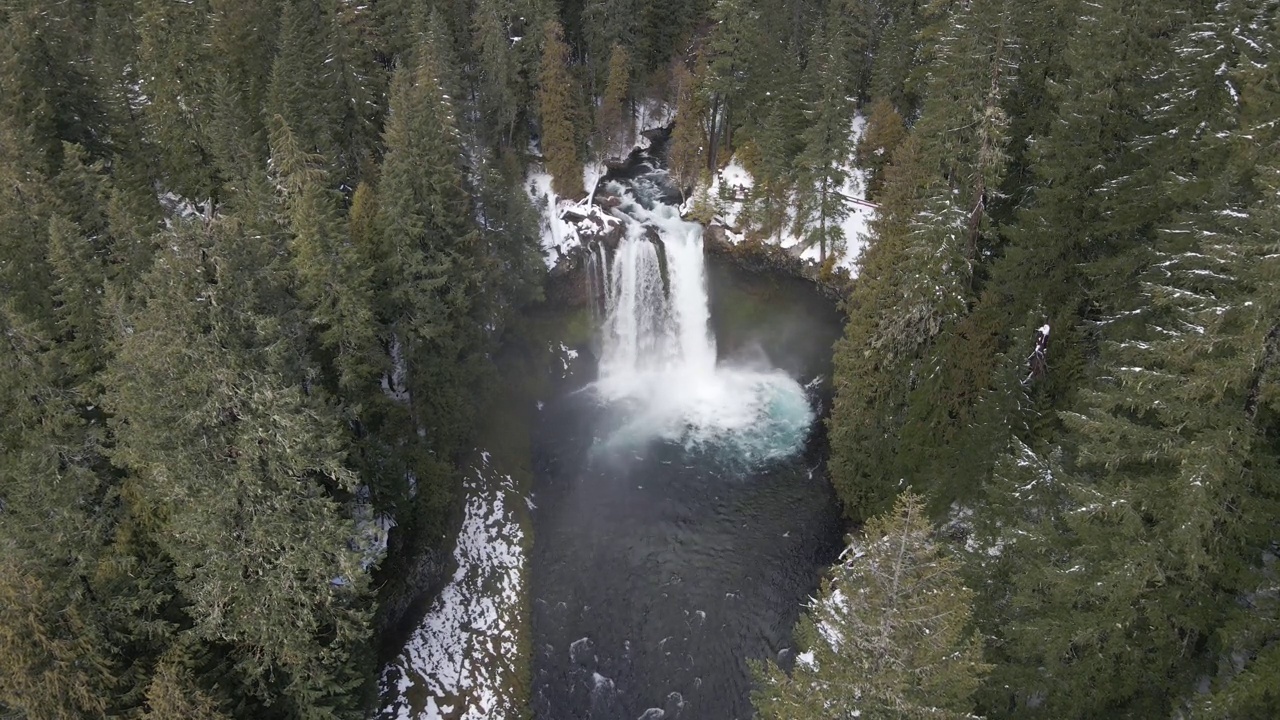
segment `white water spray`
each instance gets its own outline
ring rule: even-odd
[[[701,225],[680,219],[676,208],[654,200],[650,210],[632,194],[646,191],[642,178],[632,190],[611,182],[606,189],[623,199],[619,209],[628,219],[627,232],[610,258],[602,250],[596,259],[605,306],[600,377],[594,387],[604,401],[625,407],[626,422],[607,439],[610,445],[639,443],[655,438],[682,443],[686,448],[723,451],[731,458],[749,463],[786,456],[800,448],[814,416],[804,391],[796,381],[779,371],[763,371],[717,365],[715,341],[711,331]]]

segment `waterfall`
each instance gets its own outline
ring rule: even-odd
[[[700,225],[681,220],[669,206],[657,206],[670,212],[651,211],[638,204],[630,204],[625,207],[640,219],[627,225],[627,234],[618,246],[603,283],[605,304],[601,376],[624,382],[647,373],[677,373],[705,377],[715,370],[716,349],[709,325],[709,310]]]
[[[805,392],[796,381],[778,370],[718,366],[715,341],[711,328],[701,225],[683,220],[675,207],[660,201],[659,182],[642,176],[624,185],[610,181],[604,188],[621,200],[617,213],[626,221],[626,233],[611,254],[597,246],[592,257],[593,289],[603,301],[600,373],[594,389],[603,401],[626,409],[621,426],[609,438],[606,445],[632,445],[656,438],[681,443],[688,449],[715,450],[735,461],[753,462],[792,455],[802,444],[814,417]]]

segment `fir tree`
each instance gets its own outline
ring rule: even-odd
[[[630,60],[626,49],[616,44],[610,53],[607,80],[596,118],[598,152],[606,158],[623,158],[630,150],[633,143],[634,121],[631,110],[630,85]]]
[[[717,0],[710,17],[716,22],[715,30],[707,40],[706,52],[708,59],[705,73],[700,76],[700,87],[707,97],[709,129],[708,156],[711,168],[717,167],[721,149],[731,150],[733,146],[733,132],[735,125],[744,123],[737,115],[752,107],[756,89],[763,95],[762,83],[758,82],[761,68],[769,68],[769,59],[759,51],[768,48],[760,24],[760,14],[745,0]]]
[[[342,386],[354,390],[370,385],[375,375],[377,349],[371,299],[366,294],[369,286],[366,273],[339,217],[337,194],[327,188],[327,178],[319,156],[309,155],[300,148],[289,126],[278,115],[273,119],[272,142],[272,161],[291,236],[290,244],[291,257],[311,319],[317,326],[319,342],[334,355]]]
[[[930,343],[964,311],[964,278],[954,256],[943,255],[934,244],[937,228],[955,227],[954,221],[930,216],[927,201],[939,182],[929,172],[918,137],[913,134],[899,146],[888,169],[880,210],[872,226],[872,239],[858,262],[860,281],[847,301],[851,319],[835,352],[836,397],[829,424],[832,447],[832,480],[844,500],[847,513],[858,519],[881,511],[900,480],[899,434],[906,419],[910,394],[921,367],[929,358]]]
[[[455,485],[445,466],[465,448],[471,432],[476,393],[481,389],[486,367],[481,358],[488,347],[481,297],[483,266],[482,247],[464,174],[461,139],[450,99],[440,81],[446,59],[437,43],[438,35],[430,31],[421,35],[413,54],[415,65],[396,69],[384,142],[387,149],[378,185],[376,229],[381,238],[370,246],[359,237],[355,238],[374,259],[375,308],[384,345],[390,352],[392,369],[383,382],[397,400],[376,423],[387,430],[383,441],[403,445],[402,449],[367,461],[403,469],[379,472],[380,483],[402,485],[407,472],[419,478],[419,507],[436,522]]]
[[[31,717],[70,718],[101,718],[121,709],[111,700],[122,692],[115,678],[121,667],[92,584],[115,518],[113,494],[108,478],[96,471],[101,465],[100,433],[79,418],[74,395],[59,388],[55,344],[33,324],[7,306],[0,309],[0,398],[8,417],[0,434],[0,496],[5,520],[0,525],[3,577],[0,583],[0,705]]]
[[[876,199],[883,184],[884,169],[896,148],[906,136],[906,130],[902,119],[889,101],[883,98],[878,98],[871,104],[864,131],[856,147],[856,156],[858,165],[866,174],[866,194],[869,199]]]
[[[681,60],[677,60],[672,63],[671,83],[675,97],[676,119],[668,151],[668,164],[671,173],[677,180],[683,192],[690,187],[701,171],[705,170],[706,146],[704,130],[705,111],[697,80]]]
[[[564,197],[575,198],[584,194],[582,165],[578,156],[577,136],[573,121],[574,111],[574,84],[569,71],[569,47],[564,43],[562,27],[552,19],[543,28],[543,52],[538,77],[538,101],[541,130],[541,146],[548,170],[553,178],[553,186],[558,194]]]
[[[142,91],[149,101],[141,108],[148,127],[147,138],[158,151],[164,182],[177,193],[194,201],[201,201],[214,195],[220,184],[213,171],[209,141],[200,118],[211,109],[213,64],[207,39],[207,19],[211,11],[206,0],[190,4],[177,4],[160,0],[142,0],[138,5],[139,63],[143,80]]]
[[[857,70],[848,66],[839,46],[845,41],[837,37],[819,37],[815,55],[811,58],[816,99],[809,109],[807,127],[803,130],[804,149],[797,160],[800,168],[797,186],[797,232],[810,244],[818,244],[820,261],[825,261],[829,253],[843,246],[844,242],[854,238],[844,238],[840,223],[849,211],[842,189],[847,179],[845,168],[852,153],[849,138],[855,108],[849,97],[854,80],[848,74]]]
[[[345,122],[353,98],[344,97],[343,86],[347,70],[335,36],[338,29],[336,20],[318,0],[291,1],[284,4],[281,20],[280,45],[273,62],[266,107],[269,119],[277,115],[287,124],[303,151],[335,161],[330,171],[339,179],[355,178],[360,157],[357,144],[345,142],[341,134],[348,129]]]
[[[798,630],[802,651],[790,676],[771,663],[755,669],[758,687],[752,698],[762,718],[782,720],[839,717],[898,718],[973,718],[973,695],[988,667],[983,663],[981,643],[970,627],[972,592],[960,583],[960,565],[935,538],[921,497],[908,493],[899,498],[891,511],[867,521],[863,540],[853,540],[828,578]]]
[[[515,126],[523,105],[521,71],[515,47],[523,42],[522,49],[534,44],[521,35],[513,35],[513,21],[511,4],[505,0],[481,0],[477,4],[473,19],[473,48],[479,63],[479,87],[482,110],[489,126],[493,127],[504,144],[509,145],[514,141]]]
[[[0,289],[12,309],[31,321],[47,324],[52,319],[52,300],[49,291],[53,281],[53,272],[47,260],[48,217],[56,208],[55,197],[49,181],[43,170],[46,158],[39,148],[30,129],[18,127],[13,118],[0,117],[0,252],[5,260],[0,264]]]
[[[870,80],[870,96],[874,99],[882,99],[888,102],[904,117],[912,117],[916,111],[920,93],[918,83],[913,82],[912,76],[919,66],[917,51],[923,46],[918,40],[921,28],[919,4],[916,0],[895,0],[879,4],[880,16],[880,25]]]
[[[635,47],[640,35],[641,12],[645,5],[634,0],[606,0],[602,2],[587,3],[583,11],[583,33],[586,45],[585,52],[589,87],[594,94],[603,95],[608,91],[598,91],[601,87],[608,88],[607,78],[613,71],[613,56],[615,49]],[[628,76],[633,74],[632,59],[628,53],[626,72]]]
[[[191,623],[186,636],[202,644],[233,646],[238,702],[258,710],[285,701],[301,715],[336,718],[359,717],[358,689],[365,681],[361,651],[367,639],[368,580],[348,542],[356,533],[339,500],[360,482],[345,465],[346,431],[317,388],[305,392],[296,362],[303,349],[278,331],[280,319],[262,314],[260,308],[279,305],[260,293],[273,292],[271,278],[246,278],[245,272],[260,273],[261,263],[250,262],[236,222],[216,222],[210,234],[190,223],[173,230],[161,258],[145,280],[145,305],[120,320],[133,330],[123,337],[108,375],[108,405],[115,417],[116,440],[112,460],[132,473],[129,491],[155,520],[156,540],[172,563]]]

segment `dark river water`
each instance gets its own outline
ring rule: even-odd
[[[533,642],[532,714],[542,720],[594,719],[711,720],[751,717],[749,660],[786,657],[801,606],[815,591],[822,569],[834,561],[841,545],[843,526],[835,498],[826,478],[824,441],[817,421],[806,445],[791,456],[750,466],[714,447],[691,450],[662,439],[616,448],[603,441],[610,429],[625,421],[626,409],[602,407],[590,390],[570,390],[545,404],[535,436],[534,539],[531,563]],[[809,389],[815,411],[821,412],[821,378],[829,374],[831,346],[841,327],[834,307],[801,281],[752,275],[720,262],[707,262],[712,327],[721,362],[741,360],[782,369]]]

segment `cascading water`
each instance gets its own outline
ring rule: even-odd
[[[622,200],[616,212],[627,222],[625,235],[611,254],[597,248],[598,287],[604,302],[600,375],[593,388],[605,403],[623,408],[621,425],[605,439],[606,446],[634,445],[657,439],[682,444],[687,450],[711,452],[725,461],[750,464],[792,454],[801,447],[814,416],[803,387],[781,371],[717,365],[716,343],[711,332],[701,225],[681,219],[675,207],[660,200],[664,172],[659,169],[626,184],[609,181],[604,189]]]

